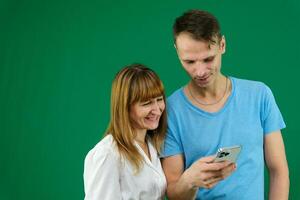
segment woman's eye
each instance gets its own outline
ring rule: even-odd
[[[149,105],[151,102],[149,101],[145,102],[143,102],[142,105],[143,106]]]

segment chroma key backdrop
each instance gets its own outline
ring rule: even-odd
[[[254,0],[250,1],[230,0],[197,0],[181,1],[177,0],[151,1],[132,0],[124,1],[94,0],[0,0],[0,6],[0,178],[0,200],[75,200],[84,198],[83,179],[83,163],[86,153],[101,139],[110,118],[110,92],[112,79],[120,68],[131,63],[143,63],[156,71],[164,83],[167,95],[187,83],[188,79],[178,60],[173,44],[172,27],[174,19],[185,11],[194,8],[207,10],[216,15],[220,22],[227,42],[226,52],[223,57],[222,72],[227,75],[264,82],[271,88],[288,127],[282,131],[290,170],[290,200],[300,199],[299,187],[300,183],[300,158],[299,154],[300,138],[299,108],[300,96],[299,88],[300,60],[300,4],[298,0]],[[266,199],[268,194],[268,185],[266,180],[265,191]],[[268,181],[268,173],[266,169],[264,178]]]

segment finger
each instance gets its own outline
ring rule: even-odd
[[[216,171],[221,170],[231,164],[227,161],[224,162],[210,163],[206,163],[205,166],[204,164],[202,170],[205,171]]]
[[[235,171],[236,167],[235,164],[232,164],[226,167],[221,170],[222,172],[222,176],[225,178],[230,175],[231,175],[232,172]]]
[[[223,179],[222,176],[215,176],[217,177],[213,177],[202,182],[206,185],[211,184],[217,181],[219,181]]]
[[[226,167],[221,170],[217,171],[207,172],[205,174],[205,178],[203,182],[206,184],[210,184],[214,182],[214,180],[219,180],[217,181],[224,179],[230,175],[236,168],[234,163],[230,164],[230,165]]]
[[[214,178],[215,177],[223,176],[223,172],[222,170],[219,170],[215,171],[208,171],[202,172],[202,177],[201,175],[202,180],[205,180],[203,181]]]
[[[208,189],[211,189],[212,188],[222,180],[224,179],[220,178],[217,178],[219,179],[216,179],[207,185]]]
[[[202,157],[202,158],[198,160],[201,162],[209,163],[213,162],[214,158],[215,160],[215,155],[211,155],[211,156]]]
[[[232,171],[236,169],[236,164],[234,163],[232,163],[226,167],[221,170],[223,171]]]
[[[213,178],[212,178],[208,180],[203,183],[204,184],[204,188],[205,188],[209,189],[213,187],[219,182],[224,179],[221,177],[215,177]]]

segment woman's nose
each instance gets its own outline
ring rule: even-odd
[[[152,112],[154,112],[156,114],[161,114],[161,110],[159,105],[158,102],[155,102],[152,107]]]

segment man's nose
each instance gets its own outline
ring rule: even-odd
[[[196,63],[195,69],[195,73],[197,77],[201,77],[200,78],[205,76],[206,75],[208,70],[207,71],[207,67],[204,63],[198,62],[200,63]]]

